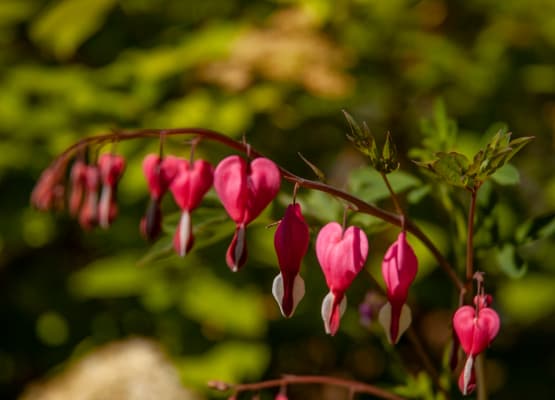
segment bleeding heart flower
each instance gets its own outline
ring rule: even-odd
[[[31,204],[39,210],[45,211],[52,208],[63,209],[65,188],[62,182],[62,177],[64,173],[62,170],[65,169],[63,163],[57,163],[43,171],[31,194]]]
[[[99,225],[103,228],[108,228],[115,218],[118,212],[116,199],[117,185],[125,167],[125,159],[121,156],[107,153],[100,156],[98,162],[98,166],[102,183],[102,189],[98,209],[98,215]]]
[[[191,211],[198,207],[203,197],[213,184],[213,168],[209,163],[203,160],[198,160],[194,162],[192,166],[187,160],[180,160],[178,167],[178,171],[170,186],[170,189],[176,202],[182,210],[182,214],[174,236],[174,248],[181,257],[185,256],[192,246],[194,241],[191,220]]]
[[[478,310],[477,316],[475,307],[466,305],[459,308],[455,313],[453,317],[453,325],[459,339],[461,346],[466,354],[475,356],[485,350],[497,335],[500,328],[500,320],[497,314],[493,309],[485,307]]]
[[[76,160],[73,165],[70,172],[70,185],[71,183],[69,198],[69,209],[70,215],[75,216],[78,214],[83,200],[83,196],[85,191],[87,166],[85,162],[81,160]]]
[[[459,381],[459,385],[464,395],[469,394],[473,388],[472,376],[474,367],[474,361],[477,355],[485,350],[498,334],[500,327],[500,319],[496,312],[488,306],[491,301],[491,296],[486,295],[476,296],[474,300],[476,307],[466,305],[459,308],[455,313],[453,317],[453,326],[459,340],[460,344],[467,356],[462,375],[462,386]]]
[[[352,226],[344,231],[341,225],[335,222],[331,222],[324,226],[318,234],[316,242],[316,253],[330,291],[323,301],[322,306],[322,314],[326,332],[334,336],[339,327],[340,319],[346,308],[346,299],[345,292],[356,276],[362,269],[366,261],[369,247],[366,235],[360,228]]]
[[[386,286],[386,290],[388,301],[381,309],[379,315],[379,320],[385,330],[389,342],[393,344],[397,343],[400,337],[410,325],[411,321],[411,312],[409,307],[405,304],[408,296],[409,288],[415,278],[418,268],[418,261],[412,248],[408,243],[406,239],[406,234],[403,230],[398,236],[397,240],[390,246],[385,255],[382,264],[382,273]]]
[[[168,156],[162,158],[155,154],[148,154],[143,161],[143,171],[146,178],[151,198],[145,215],[141,221],[141,231],[147,240],[154,240],[161,233],[161,224],[162,216],[160,206],[161,199],[168,189],[178,170],[179,158],[172,156]]]
[[[276,230],[274,238],[274,245],[278,259],[279,266],[281,272],[276,277],[273,282],[272,293],[279,305],[282,313],[285,317],[290,317],[305,293],[305,285],[303,280],[299,274],[301,262],[308,249],[309,239],[309,228],[302,215],[300,205],[296,203],[288,206],[285,213]]]
[[[100,181],[100,174],[97,166],[93,165],[86,166],[85,177],[85,200],[83,205],[81,208],[79,216],[79,224],[85,229],[91,229],[98,224],[98,189]]]
[[[214,187],[229,216],[235,221],[237,227],[230,245],[226,254],[226,261],[231,270],[235,272],[246,262],[247,250],[245,233],[246,226],[260,214],[276,196],[280,187],[281,174],[278,168],[271,160],[261,157],[249,162],[236,155],[225,158],[219,163],[214,173]]]

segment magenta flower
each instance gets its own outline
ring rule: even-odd
[[[309,228],[303,217],[300,206],[297,202],[288,206],[285,213],[276,230],[274,238],[274,245],[278,259],[279,266],[281,272],[276,277],[273,282],[272,292],[274,297],[278,303],[282,314],[286,317],[290,317],[305,293],[305,286],[304,281],[299,274],[301,262],[308,249],[309,239]]]
[[[71,170],[69,179],[70,181],[69,206],[69,213],[73,216],[77,216],[81,207],[86,186],[86,178],[87,166],[85,162],[81,160],[78,160],[73,163]]]
[[[330,291],[323,300],[322,307],[322,316],[327,334],[335,335],[339,327],[340,319],[346,308],[346,299],[345,292],[356,276],[362,269],[366,261],[369,248],[367,237],[360,228],[352,226],[344,230],[337,222],[331,222],[324,226],[318,234],[316,242],[316,253]]]
[[[98,191],[100,180],[100,174],[97,165],[87,165],[85,173],[85,199],[80,211],[79,220],[80,225],[85,229],[91,229],[98,224]]]
[[[412,248],[407,241],[405,232],[401,232],[398,236],[397,240],[390,246],[385,255],[382,264],[382,273],[386,286],[386,292],[389,302],[385,304],[380,311],[378,319],[384,328],[389,342],[393,344],[397,343],[400,337],[410,325],[411,321],[411,312],[409,307],[405,304],[408,296],[409,288],[415,278],[418,268],[418,261]]]
[[[116,199],[117,185],[123,173],[125,166],[125,160],[122,156],[105,153],[100,156],[98,162],[98,166],[102,183],[102,189],[98,206],[98,219],[99,225],[103,228],[108,228],[115,218],[118,212]]]
[[[183,210],[175,233],[173,242],[175,251],[181,256],[185,256],[192,246],[194,241],[191,220],[191,211],[198,207],[203,197],[213,184],[213,168],[209,163],[203,160],[198,160],[194,162],[192,166],[187,160],[179,160],[177,173],[170,185],[170,189],[177,204]]]
[[[459,308],[455,313],[453,317],[453,326],[462,348],[467,355],[467,359],[462,373],[463,379],[462,391],[465,396],[472,391],[472,377],[475,357],[485,350],[498,334],[500,327],[500,321],[499,317],[495,311],[488,307],[491,301],[491,296],[487,295],[481,295],[474,298],[475,307],[466,305]]]
[[[231,270],[235,272],[245,263],[247,258],[246,231],[246,226],[260,214],[276,196],[280,187],[281,175],[279,169],[271,160],[261,157],[249,162],[236,155],[225,158],[219,163],[214,172],[214,186],[217,193],[228,214],[236,222],[236,230],[226,254],[226,261]]]
[[[143,161],[143,171],[146,178],[150,195],[150,201],[145,215],[141,221],[141,231],[147,240],[154,240],[161,233],[161,222],[162,218],[160,204],[162,197],[167,191],[178,170],[179,159],[173,156],[169,156],[162,158],[155,154],[148,154]]]

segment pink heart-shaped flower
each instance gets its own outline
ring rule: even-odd
[[[388,339],[391,343],[397,343],[399,338],[411,323],[410,309],[405,305],[408,295],[409,287],[415,278],[418,268],[418,260],[412,248],[407,241],[406,234],[403,230],[399,234],[397,239],[388,249],[382,262],[382,273],[386,286],[387,295],[389,302],[380,312],[380,320],[385,326]]]
[[[143,161],[143,171],[146,178],[151,197],[158,202],[165,193],[178,171],[179,158],[172,156],[168,156],[161,158],[156,154],[148,154]]]
[[[367,238],[363,231],[357,227],[351,226],[344,231],[340,224],[332,222],[323,227],[319,232],[316,242],[316,249],[317,257],[326,279],[330,292],[324,299],[322,306],[322,316],[327,333],[334,335],[338,329],[341,316],[346,307],[345,292],[365,264],[369,248]]]
[[[174,247],[177,253],[183,257],[189,252],[193,245],[194,239],[190,212],[199,205],[203,197],[212,185],[213,179],[213,170],[211,165],[207,162],[203,160],[198,160],[194,162],[192,166],[187,160],[180,159],[178,165],[176,175],[170,185],[170,189],[176,202],[183,211],[174,235]]]
[[[344,293],[365,264],[369,248],[367,238],[363,231],[357,227],[351,226],[344,231],[341,225],[335,222],[331,222],[324,226],[320,231],[317,237],[316,244],[316,253],[328,286],[332,292],[340,293]]]
[[[455,313],[453,317],[453,326],[458,337],[461,345],[466,354],[474,356],[485,350],[494,339],[498,333],[500,328],[500,321],[499,317],[495,311],[489,308],[483,308],[479,310],[477,317],[475,308],[467,305],[459,308]]]
[[[227,212],[237,225],[234,236],[226,254],[226,262],[232,271],[237,271],[246,261],[247,256],[246,235],[246,225],[256,218],[276,196],[280,187],[281,175],[279,169],[271,160],[260,157],[249,163],[237,155],[233,155],[226,158],[219,163],[214,173],[214,187]]]
[[[257,217],[276,196],[280,187],[281,175],[279,169],[271,160],[260,157],[249,163],[237,155],[233,155],[226,158],[219,163],[214,173],[214,187],[227,212],[236,223],[248,224]]]
[[[213,168],[206,160],[196,160],[192,165],[186,160],[180,159],[177,164],[177,171],[170,185],[170,189],[176,202],[181,209],[191,211],[197,207],[206,193],[212,185],[213,181]]]

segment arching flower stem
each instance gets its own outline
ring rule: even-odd
[[[429,238],[413,223],[402,215],[389,212],[366,202],[342,190],[321,182],[305,179],[294,174],[278,165],[281,174],[284,179],[301,187],[321,191],[346,201],[353,210],[379,218],[386,222],[400,227],[404,226],[406,230],[414,235],[427,247],[454,285],[461,291],[465,289],[465,285],[458,277],[453,268]],[[50,167],[57,173],[56,177],[60,179],[63,177],[63,171],[69,161],[76,153],[92,145],[99,145],[109,141],[121,141],[151,137],[159,138],[163,136],[195,135],[203,139],[218,142],[232,149],[245,153],[252,157],[262,156],[248,144],[231,138],[212,130],[201,128],[175,128],[173,129],[143,129],[131,131],[116,131],[106,134],[84,138],[69,147],[54,160]]]

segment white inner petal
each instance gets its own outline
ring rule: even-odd
[[[184,211],[181,216],[179,226],[179,254],[182,258],[186,255],[187,251],[187,245],[189,241],[190,235],[190,229],[191,225],[190,220],[190,215],[188,211]]]

